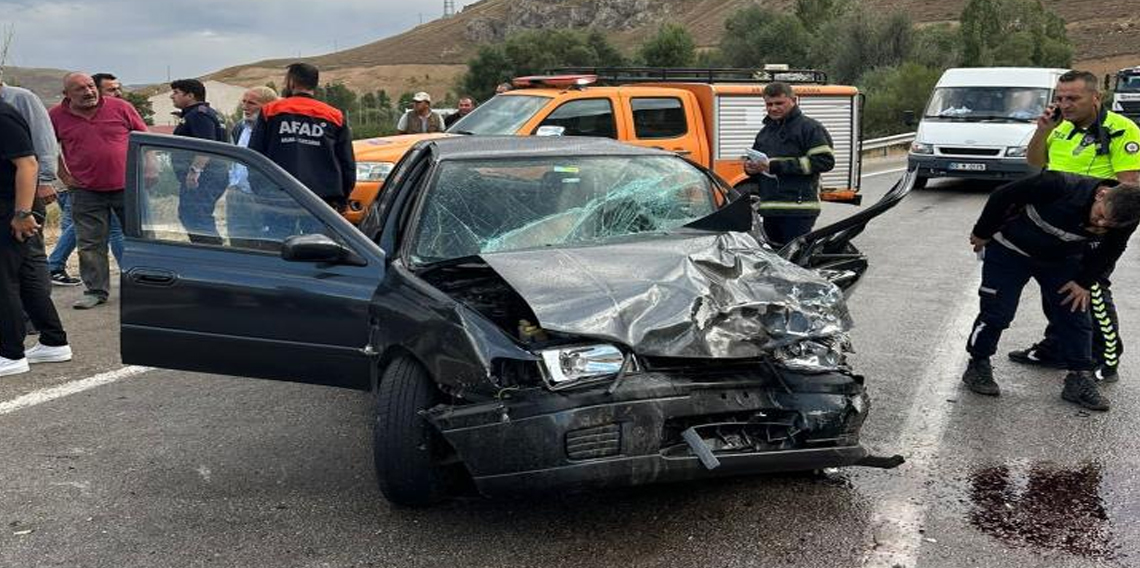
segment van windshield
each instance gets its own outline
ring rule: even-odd
[[[924,119],[954,121],[999,121],[1032,122],[1043,112],[1050,99],[1050,88],[1014,87],[944,87],[935,89],[924,115]]]

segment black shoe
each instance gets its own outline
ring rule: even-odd
[[[1023,364],[1041,366],[1051,368],[1064,368],[1064,362],[1053,354],[1039,342],[1026,349],[1012,351],[1008,353],[1009,359],[1015,362]]]
[[[53,285],[66,286],[77,286],[83,282],[80,279],[70,276],[65,269],[55,270],[50,272],[50,278]]]
[[[962,380],[970,390],[976,393],[989,396],[996,396],[1000,395],[1000,387],[993,378],[992,367],[989,358],[971,358],[967,368],[962,377]]]
[[[1094,373],[1089,371],[1070,372],[1065,378],[1063,391],[1061,395],[1064,400],[1077,404],[1087,409],[1099,411],[1106,411],[1110,408],[1108,400],[1099,393]]]
[[[1113,383],[1118,382],[1119,378],[1117,366],[1100,365],[1095,372],[1095,376],[1098,381],[1105,383]]]

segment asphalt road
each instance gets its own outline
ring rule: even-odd
[[[1022,368],[994,359],[1003,394],[999,399],[979,398],[959,388],[965,338],[976,309],[979,266],[966,242],[969,229],[991,185],[935,182],[874,222],[857,242],[873,263],[850,302],[855,320],[856,369],[866,377],[874,402],[863,440],[881,453],[903,453],[911,461],[893,472],[853,468],[822,475],[768,476],[509,501],[468,498],[423,511],[389,508],[375,487],[369,444],[371,405],[367,395],[337,389],[157,370],[124,369],[118,361],[118,298],[89,313],[69,309],[80,289],[55,290],[77,357],[72,363],[38,366],[29,374],[0,380],[0,567],[250,566],[317,567],[382,566],[632,566],[703,567],[992,566],[1047,567],[1140,566],[1140,439],[1134,434],[1140,423],[1140,355],[1125,353],[1123,381],[1106,389],[1114,408],[1107,414],[1089,414],[1060,400],[1061,373]],[[1126,292],[1140,287],[1140,254],[1129,250],[1114,279],[1126,339],[1140,336],[1140,295]],[[1002,349],[1021,347],[1035,340],[1043,325],[1036,293],[1030,291]],[[867,176],[863,192],[877,198],[901,174]],[[846,206],[828,206],[827,219],[851,212]]]

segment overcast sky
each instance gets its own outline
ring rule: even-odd
[[[180,3],[151,0],[0,0],[0,40],[9,26],[15,30],[8,57],[8,65],[115,73],[126,83],[148,83],[166,81],[168,70],[171,78],[198,76],[230,66],[265,59],[321,54],[364,44],[405,31],[419,24],[441,16],[445,0],[193,0]],[[476,0],[455,0],[456,10]]]

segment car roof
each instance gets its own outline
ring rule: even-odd
[[[434,139],[421,142],[432,146],[437,160],[456,160],[498,158],[561,157],[571,156],[675,156],[675,154],[657,149],[640,147],[621,143],[610,139],[572,136],[567,137],[545,136],[458,136],[458,137]]]

